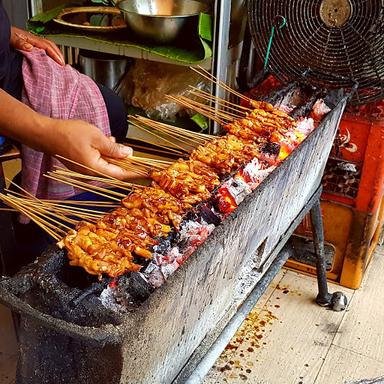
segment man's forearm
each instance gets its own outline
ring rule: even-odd
[[[43,139],[47,132],[50,119],[37,113],[30,108],[9,95],[4,91],[0,89],[0,134],[25,144],[35,149],[47,152],[50,148],[45,148]]]

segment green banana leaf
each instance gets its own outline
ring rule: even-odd
[[[211,57],[212,57],[212,19],[210,15],[202,13],[199,17],[198,29],[196,32],[196,39],[199,43],[193,47],[169,46],[159,46],[155,45],[141,44],[135,41],[129,41],[124,37],[124,33],[120,32],[111,34],[84,33],[77,30],[73,30],[58,25],[53,20],[63,9],[71,5],[66,4],[37,15],[32,18],[28,21],[28,28],[31,32],[42,35],[47,38],[62,37],[80,37],[94,41],[99,41],[108,44],[120,46],[137,48],[168,59],[186,64],[198,64]]]

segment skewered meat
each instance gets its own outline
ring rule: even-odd
[[[169,226],[171,223],[175,228],[179,228],[184,210],[181,202],[171,195],[161,189],[157,188],[146,187],[142,189],[134,191],[122,200],[122,205],[128,210],[128,214],[139,219],[143,216],[149,219],[155,219],[160,223]]]
[[[159,187],[160,187],[182,202],[185,209],[189,208],[193,205],[207,199],[211,196],[211,192],[215,187],[219,185],[219,179],[216,173],[215,173],[204,164],[191,160],[190,161],[178,160],[165,170],[161,171],[155,171],[151,173],[151,177]]]
[[[295,123],[295,119],[288,115],[287,113],[276,108],[271,104],[263,101],[249,100],[250,105],[251,105],[255,110],[260,111],[268,112],[278,117],[291,122],[291,123]]]
[[[152,248],[159,243],[154,239],[168,236],[173,228],[179,229],[184,213],[194,205],[211,198],[211,194],[220,184],[220,177],[228,175],[253,160],[255,168],[253,174],[244,168],[232,182],[223,185],[218,191],[217,195],[220,212],[227,214],[234,210],[240,201],[235,199],[242,196],[241,182],[248,188],[247,179],[256,187],[276,163],[284,159],[302,139],[303,135],[296,121],[288,115],[265,102],[250,101],[253,111],[248,112],[245,117],[224,126],[228,134],[205,143],[197,147],[192,153],[189,160],[178,160],[164,170],[151,172],[152,186],[135,190],[122,201],[122,206],[105,215],[94,224],[82,222],[64,238],[63,243],[67,249],[71,265],[82,266],[88,273],[100,276],[104,274],[115,277],[130,271],[139,271],[141,266],[135,263],[134,258],[138,256],[148,259],[152,258]]]
[[[233,135],[227,135],[211,141],[198,147],[192,152],[191,157],[193,159],[198,160],[210,166],[221,175],[229,174],[243,164],[259,155],[259,151],[257,145],[253,144],[245,143]]]
[[[126,230],[137,232],[144,232],[154,237],[162,237],[168,235],[172,228],[168,225],[163,224],[157,220],[156,215],[148,210],[144,211],[136,208],[131,210],[121,207],[119,207],[103,217],[102,219],[97,222],[97,226],[104,229],[112,228],[119,231]]]
[[[133,256],[130,247],[126,247],[117,241],[118,235],[117,231],[103,230],[97,229],[95,225],[89,223],[83,222],[78,225],[77,231],[73,230],[63,240],[64,244],[68,251],[67,255],[70,260],[70,265],[75,266],[79,266],[85,269],[89,274],[98,275],[106,274],[111,277],[115,277],[120,275],[129,271],[138,271],[142,267],[133,262]]]
[[[277,131],[281,133],[285,132],[289,129],[292,129],[296,124],[295,120],[285,113],[276,109],[270,104],[263,102],[254,102],[255,109],[248,113],[245,118],[240,119],[228,124],[223,127],[226,131],[245,141],[253,142],[254,141],[259,142],[264,142],[269,139],[270,135],[274,132]]]
[[[238,120],[227,124],[223,126],[223,129],[229,133],[237,137],[241,140],[247,142],[259,142],[257,143],[265,142],[271,134],[271,130],[268,128],[264,128],[261,123],[247,119]]]

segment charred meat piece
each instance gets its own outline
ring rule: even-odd
[[[98,229],[94,224],[83,222],[78,225],[77,230],[70,231],[63,241],[68,253],[68,257],[70,260],[70,265],[84,268],[89,274],[101,276],[105,274],[111,277],[116,277],[130,271],[136,271],[140,270],[141,266],[134,263],[131,247],[126,247],[118,241],[119,235],[117,231],[111,231]]]
[[[211,169],[204,164],[191,160],[187,161],[179,160],[165,170],[152,172],[151,177],[158,186],[182,202],[184,209],[190,208],[195,204],[205,200],[209,199],[212,190],[220,183],[217,174]]]
[[[220,137],[198,147],[192,152],[191,157],[193,159],[204,163],[214,169],[219,175],[226,175],[230,173],[253,158],[257,157],[259,153],[258,146],[252,143],[245,143],[233,135],[229,135]]]
[[[127,230],[140,233],[144,232],[154,237],[166,236],[171,230],[170,226],[162,223],[157,219],[156,214],[149,211],[141,210],[136,208],[129,210],[123,207],[120,207],[107,214],[100,220],[97,223],[98,228],[118,230],[118,231]]]
[[[146,188],[135,190],[124,199],[122,200],[122,204],[131,216],[137,217],[137,214],[141,212],[141,216],[150,219],[155,219],[160,223],[168,226],[172,225],[177,229],[179,228],[184,212],[185,212],[181,202],[171,195],[159,188],[146,187]]]

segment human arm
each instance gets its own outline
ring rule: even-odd
[[[61,65],[65,65],[65,61],[62,53],[58,47],[51,41],[38,36],[31,33],[23,30],[16,27],[11,27],[11,32],[10,45],[15,49],[29,51],[33,49],[33,47],[39,48],[45,50],[48,56],[49,56],[59,64]]]
[[[137,177],[136,173],[126,171],[115,165],[108,163],[102,156],[120,159],[132,155],[131,148],[116,143],[108,137],[104,136],[98,128],[86,122],[78,120],[61,120],[49,118],[34,111],[9,95],[4,91],[0,89],[0,135],[8,137],[39,151],[52,155],[59,155],[84,165],[94,170],[119,179],[127,179]],[[91,173],[84,168],[67,163],[68,168],[84,173]]]

